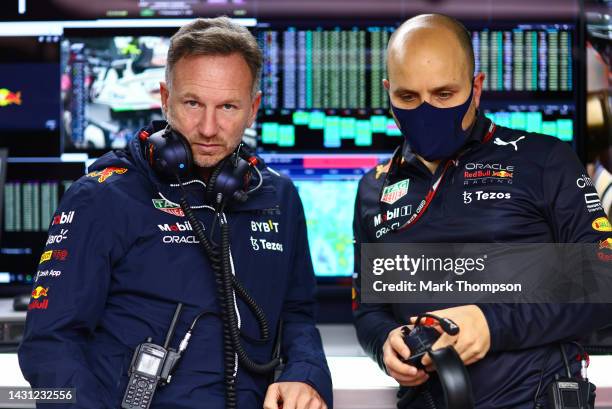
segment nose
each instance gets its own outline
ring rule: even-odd
[[[198,124],[198,130],[200,134],[204,137],[209,138],[215,137],[217,135],[219,127],[218,121],[216,115],[216,109],[206,109]]]

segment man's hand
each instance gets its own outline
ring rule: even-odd
[[[280,382],[271,384],[268,388],[264,402],[263,409],[327,409],[327,406],[317,391],[307,384],[302,382]]]
[[[403,340],[403,336],[401,331],[402,327],[398,327],[390,332],[383,346],[383,360],[389,374],[392,377],[401,385],[406,386],[416,386],[428,381],[428,375],[422,370],[418,370],[413,366],[402,362],[399,357],[406,359],[410,357],[410,351]]]
[[[465,305],[432,312],[433,314],[443,318],[449,318],[459,326],[460,330],[456,337],[443,333],[431,349],[435,350],[452,344],[466,366],[478,361],[484,357],[490,348],[490,333],[487,321],[483,313],[480,308],[474,305]],[[422,360],[428,372],[434,370],[433,364],[429,355],[425,355]],[[416,321],[416,317],[411,317],[412,324]],[[437,329],[441,332],[441,327]]]

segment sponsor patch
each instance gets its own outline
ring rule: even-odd
[[[37,299],[41,297],[46,297],[48,294],[49,287],[46,287],[38,286],[32,291],[31,296],[32,298]]]
[[[75,212],[76,211],[70,211],[67,213],[62,212],[62,213],[53,217],[52,225],[68,224],[72,223]]]
[[[576,184],[578,188],[582,189],[586,187],[594,186],[592,179],[586,175],[582,174],[576,181]]]
[[[253,250],[257,251],[264,250],[278,251],[281,252],[283,251],[283,245],[280,243],[268,241],[268,240],[261,238],[258,239],[251,236],[250,235],[250,239]]]
[[[390,159],[388,162],[384,164],[380,164],[376,166],[375,171],[375,179],[379,179],[380,178],[382,174],[388,173],[390,167],[391,161]]]
[[[601,211],[603,211],[603,208],[599,197],[597,193],[586,193],[585,195],[584,193],[584,198],[587,209],[590,213]]]
[[[517,147],[518,142],[526,138],[525,137],[524,135],[512,141],[505,141],[499,138],[495,138],[494,143],[495,145],[504,146],[512,146],[516,152],[517,150],[518,152],[518,145]]]
[[[194,236],[171,235],[170,235],[163,236],[162,241],[165,244],[198,244],[199,240]]]
[[[409,179],[405,179],[392,185],[385,187],[382,193],[381,202],[392,204],[408,193]]]
[[[113,167],[109,167],[100,171],[96,171],[88,173],[87,176],[90,177],[97,177],[99,183],[103,183],[104,182],[114,174],[122,174],[126,173],[128,169],[126,168]]]
[[[155,208],[159,210],[178,217],[184,217],[185,215],[181,207],[175,204],[164,199],[152,199],[153,204]]]
[[[409,216],[412,212],[412,205],[403,205],[405,206],[398,207],[387,211],[383,213],[379,213],[375,215],[373,219],[374,227],[378,227],[381,224],[392,220],[401,217],[405,217]]]
[[[608,232],[612,231],[612,227],[609,221],[606,217],[599,217],[592,222],[592,228],[597,231]]]
[[[68,251],[66,250],[49,250],[42,253],[39,264],[41,264],[45,262],[53,259],[54,260],[63,261],[67,259],[68,255]]]
[[[612,238],[607,238],[599,243],[599,250],[605,250],[603,249],[612,250]]]
[[[193,229],[189,221],[186,221],[182,223],[181,222],[177,222],[173,224],[159,224],[157,225],[160,230],[160,231],[167,232],[193,231]]]
[[[279,231],[279,223],[277,222],[273,222],[269,219],[268,221],[264,222],[251,221],[251,228],[252,232],[271,233],[278,233]]]
[[[50,269],[52,270],[38,270],[35,277],[34,282],[37,282],[40,278],[49,277],[58,277],[62,275],[61,271]]]
[[[28,310],[40,309],[43,310],[47,309],[48,305],[48,299],[46,298],[48,295],[49,287],[38,286],[31,292],[31,297],[32,299],[28,306]],[[40,299],[43,298],[45,299]]]
[[[12,91],[7,88],[0,88],[0,107],[3,107],[14,104],[17,105],[22,105],[21,91]]]
[[[55,235],[49,235],[47,241],[46,240],[46,245],[54,244],[58,244],[67,239],[68,237],[68,229],[61,229],[60,233]]]
[[[493,183],[508,184],[512,184],[515,171],[515,166],[511,165],[506,165],[498,163],[479,163],[471,162],[464,165],[464,185],[481,185]]]
[[[489,192],[479,191],[471,192],[463,191],[463,198],[464,204],[469,204],[475,201],[495,200],[506,199],[511,199],[511,192]]]

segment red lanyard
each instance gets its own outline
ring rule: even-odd
[[[398,228],[393,230],[395,232],[399,232],[405,230],[416,222],[425,212],[433,200],[446,173],[451,164],[456,163],[456,159],[451,159],[446,162],[440,175],[434,183],[425,197],[418,206],[414,214],[413,213],[408,221]],[[491,140],[496,129],[496,126],[492,121],[487,133],[483,138],[482,143],[486,143]]]

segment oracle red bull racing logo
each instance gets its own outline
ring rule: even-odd
[[[114,174],[122,174],[126,173],[128,169],[126,168],[112,167],[108,167],[101,171],[97,171],[91,172],[86,176],[91,177],[98,177],[98,181],[99,183],[103,183],[104,182]]]
[[[31,296],[33,300],[28,304],[28,310],[40,309],[43,310],[47,309],[48,305],[48,298],[46,298],[48,295],[49,287],[38,286],[32,291]],[[44,300],[40,299],[44,297]]]
[[[511,184],[513,179],[515,168],[513,165],[508,165],[497,163],[466,163],[464,169],[464,185],[472,185],[492,183],[504,183]]]

